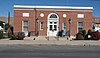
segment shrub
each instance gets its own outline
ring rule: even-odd
[[[83,30],[81,31],[83,36],[84,38],[86,34],[86,30]]]
[[[5,25],[5,30],[9,30],[7,29],[11,27],[12,26],[8,24],[8,23],[6,24]]]
[[[4,38],[3,37],[3,30],[0,30],[0,39]]]
[[[86,34],[85,39],[86,40],[90,40],[91,38],[91,34]]]
[[[9,27],[7,33],[8,31],[8,38],[10,38],[12,36],[11,29]]]
[[[12,35],[10,40],[17,40],[19,38],[17,36],[13,34],[14,35]]]
[[[83,34],[84,33],[80,32],[76,34],[76,39],[74,40],[84,40]]]
[[[24,32],[18,32],[18,36],[17,34],[18,40],[23,40],[25,36]]]
[[[91,31],[93,30],[89,29],[87,34],[91,34],[93,32]]]
[[[23,40],[25,36],[24,32],[19,32],[17,33],[16,33],[12,35],[11,34],[11,39],[9,40]]]
[[[89,29],[85,37],[85,40],[91,40],[91,36],[92,30]]]
[[[86,35],[86,30],[83,30],[79,32],[76,34],[76,40],[84,40]]]

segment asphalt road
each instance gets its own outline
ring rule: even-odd
[[[0,58],[100,58],[100,46],[58,46],[52,45],[46,46],[48,45],[0,45]]]

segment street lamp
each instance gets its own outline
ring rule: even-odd
[[[36,35],[38,38],[38,27],[39,19],[37,17],[36,22]]]
[[[39,23],[39,19],[37,17],[36,21],[37,25]]]
[[[69,38],[70,36],[70,25],[72,21],[73,20],[69,18],[68,23],[69,21]]]

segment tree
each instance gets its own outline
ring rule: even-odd
[[[4,22],[0,21],[0,25],[3,29],[3,23]]]
[[[12,26],[8,24],[8,23],[6,24],[5,25],[5,30],[9,30],[7,29],[11,27]]]
[[[0,30],[0,39],[4,38],[3,37],[3,30]]]

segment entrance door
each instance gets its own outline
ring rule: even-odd
[[[47,28],[48,26],[47,31],[47,36],[56,36],[58,32],[59,22],[59,18],[57,14],[53,13],[52,13],[48,15],[48,20],[47,24],[48,22]]]
[[[55,22],[50,21],[49,24],[50,22],[48,30],[48,35],[51,36],[56,36],[58,31],[58,22],[57,21]]]

